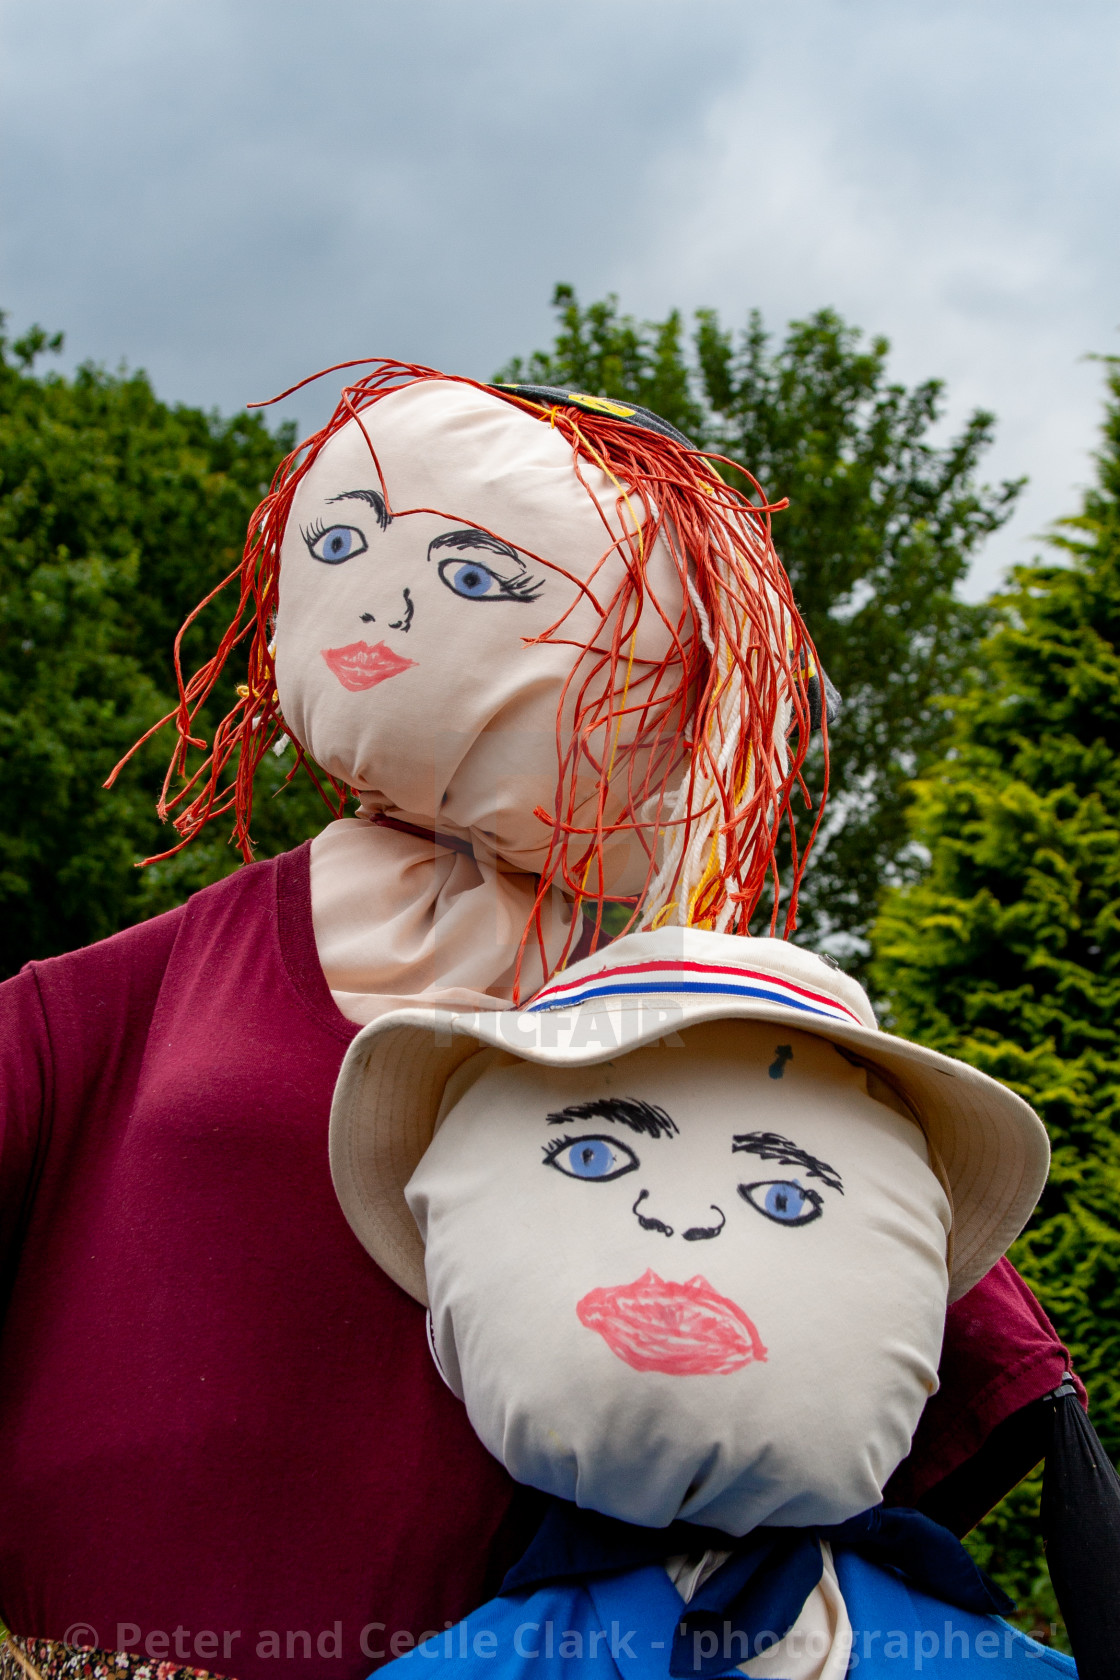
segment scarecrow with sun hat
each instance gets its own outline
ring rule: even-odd
[[[411,1672],[435,1662],[456,1675],[593,1672],[624,1680],[840,1680],[855,1666],[882,1680],[906,1666],[948,1676],[996,1660],[1000,1673],[1114,1674],[1120,1573],[1120,1488],[1068,1380],[1049,1403],[1061,1415],[1048,1485],[1050,1558],[1080,1664],[1030,1639],[1002,1618],[1013,1606],[941,1522],[883,1497],[935,1390],[948,1304],[968,1298],[1026,1224],[1046,1181],[1050,1151],[1043,1123],[1023,1100],[973,1067],[882,1032],[859,984],[793,944],[685,929],[632,933],[556,977],[520,1012],[462,1014],[413,1006],[368,1025],[347,1051],[331,1108],[331,1165],[340,1205],[369,1255],[428,1311],[433,1359],[484,1443],[516,1479],[550,1496],[539,1531],[492,1601],[398,1660]]]
[[[790,811],[822,713],[820,668],[770,538],[770,507],[730,489],[688,441],[647,412],[542,388],[492,388],[399,363],[381,363],[345,390],[330,423],[287,458],[251,523],[231,620],[210,660],[180,682],[175,749],[160,805],[183,847],[216,818],[229,818],[248,865],[177,909],[83,951],[33,965],[0,990],[0,1176],[7,1289],[0,1339],[0,1611],[13,1631],[0,1665],[32,1661],[46,1677],[93,1646],[122,1678],[152,1662],[250,1679],[366,1673],[373,1628],[415,1636],[482,1603],[522,1547],[536,1507],[485,1449],[430,1361],[419,1305],[352,1241],[326,1170],[327,1115],[341,1057],[360,1029],[416,1001],[454,1011],[501,1011],[526,1001],[602,939],[605,906],[629,904],[633,930],[697,927],[739,936],[768,893],[771,934],[791,932],[804,857],[793,844]],[[926,1410],[906,1472],[922,1495],[1009,1486],[1004,1446],[977,1467],[1005,1421],[1058,1386],[1066,1357],[1023,1287],[1002,1263],[950,1311],[941,1393]],[[252,774],[269,749],[286,750],[319,781],[333,817],[312,842],[275,860],[251,864]],[[212,730],[202,712],[236,662],[237,702]]]

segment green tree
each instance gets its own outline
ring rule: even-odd
[[[936,697],[955,692],[987,617],[983,608],[962,602],[957,590],[982,540],[1009,517],[1022,482],[988,489],[977,485],[978,464],[993,435],[993,416],[977,411],[951,443],[939,448],[929,438],[943,411],[943,386],[935,379],[909,389],[888,380],[886,339],[864,340],[828,309],[792,326],[776,345],[755,313],[737,339],[710,309],[698,312],[690,347],[675,310],[662,322],[640,322],[620,312],[615,296],[582,308],[571,286],[557,286],[553,300],[559,322],[552,349],[511,361],[497,378],[564,385],[648,405],[704,445],[742,460],[772,499],[789,498],[790,508],[775,517],[775,539],[824,665],[845,701],[831,736],[832,804],[803,890],[800,938],[815,945],[825,941],[858,970],[883,885],[915,870],[906,823],[908,781],[940,756],[947,722]]]
[[[874,978],[897,1030],[976,1065],[1029,1098],[1046,1122],[1054,1149],[1052,1176],[1039,1210],[1012,1253],[1070,1347],[1090,1392],[1095,1426],[1114,1461],[1120,1453],[1120,866],[1120,360],[1109,361],[1109,397],[1096,481],[1077,516],[1061,522],[1052,540],[1061,560],[1019,568],[998,605],[998,625],[979,650],[974,674],[951,710],[951,745],[943,763],[919,783],[913,833],[930,858],[924,879],[887,897],[876,931]],[[983,1525],[978,1544],[1015,1591],[1047,1618],[1045,1573],[1036,1545],[1037,1477]]]
[[[70,378],[35,376],[36,358],[62,344],[35,327],[13,343],[0,334],[0,930],[0,972],[11,973],[25,960],[81,945],[175,902],[239,861],[220,834],[208,837],[168,865],[137,872],[137,859],[165,849],[174,836],[155,821],[154,804],[170,744],[165,738],[149,747],[110,794],[100,784],[129,744],[173,703],[171,644],[185,613],[237,562],[249,516],[290,440],[253,417],[229,419],[158,401],[143,373],[109,374],[87,365]],[[292,786],[275,805],[262,798],[258,838],[267,853],[313,832],[308,795]],[[283,784],[283,766],[272,760],[266,768],[266,795]],[[221,609],[191,637],[191,649],[201,651]]]

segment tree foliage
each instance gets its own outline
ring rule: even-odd
[[[931,379],[909,390],[887,378],[888,341],[867,341],[829,309],[790,326],[782,343],[775,343],[755,313],[737,338],[710,309],[698,312],[690,343],[676,310],[660,322],[639,322],[620,312],[616,297],[582,307],[570,286],[555,288],[558,328],[552,348],[509,363],[498,378],[564,385],[649,406],[707,447],[741,459],[773,500],[789,497],[789,510],[775,516],[775,539],[824,665],[845,701],[831,736],[833,805],[803,889],[801,939],[829,944],[856,969],[884,882],[912,873],[906,817],[908,781],[940,756],[947,726],[936,696],[955,692],[986,620],[984,609],[961,601],[956,590],[979,546],[1010,514],[1020,483],[989,489],[977,485],[978,464],[993,435],[993,416],[977,411],[948,445],[931,441],[945,404],[942,383]]]
[[[897,1030],[972,1063],[1028,1097],[1046,1121],[1054,1151],[1050,1181],[1038,1212],[1012,1254],[1070,1346],[1090,1394],[1095,1425],[1114,1461],[1120,1453],[1120,852],[1120,362],[1113,361],[1097,478],[1077,516],[1062,522],[1052,540],[1062,559],[1017,569],[966,688],[953,705],[951,745],[943,763],[919,783],[913,833],[930,856],[925,879],[888,897],[876,931],[875,979]],[[982,1543],[1021,1593],[1041,1592],[1030,1505],[1037,1486],[989,1521]]]
[[[111,794],[100,786],[122,752],[173,703],[172,643],[183,617],[238,561],[248,519],[288,441],[254,418],[225,419],[158,401],[143,373],[109,374],[87,365],[70,378],[35,376],[36,358],[62,345],[37,327],[13,343],[0,335],[0,970],[9,974],[25,960],[81,945],[175,902],[238,862],[217,834],[169,865],[137,872],[136,860],[167,848],[170,833],[157,824],[153,808],[168,750],[163,741],[151,747]],[[292,788],[275,807],[262,802],[259,838],[265,851],[280,849],[310,830],[306,796]],[[267,769],[273,792],[284,780],[279,763]],[[202,625],[187,649],[201,650],[208,627]]]

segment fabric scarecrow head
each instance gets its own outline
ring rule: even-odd
[[[268,747],[287,739],[340,804],[354,790],[366,815],[417,826],[538,881],[525,934],[548,972],[570,952],[545,951],[541,915],[556,891],[599,916],[607,900],[637,902],[636,922],[743,930],[769,886],[775,923],[791,927],[806,848],[791,845],[783,884],[775,860],[821,707],[819,665],[770,539],[770,508],[744,468],[732,488],[689,441],[643,410],[539,387],[495,388],[387,361],[345,390],[330,423],[285,460],[249,528],[237,609],[214,657],[182,685],[174,720],[180,738],[160,806],[187,842],[213,816],[231,809],[244,855],[251,855],[252,774]],[[207,744],[197,721],[235,646],[248,637],[248,681]],[[191,775],[187,750],[202,745],[207,755]]]
[[[484,1442],[518,1480],[627,1521],[660,1528],[679,1517],[739,1535],[757,1526],[840,1522],[878,1502],[935,1385],[946,1306],[988,1270],[1027,1219],[1046,1176],[1048,1151],[1042,1124],[1024,1102],[973,1069],[880,1032],[860,986],[807,952],[782,942],[670,930],[630,936],[562,974],[522,1012],[464,1018],[416,1010],[390,1015],[355,1039],[343,1066],[331,1116],[331,1167],[345,1214],[376,1260],[430,1308],[437,1360]]]
[[[667,541],[659,537],[642,558],[643,599],[627,613],[614,603],[628,574],[621,552],[636,533],[637,510],[618,509],[609,476],[588,462],[581,483],[563,435],[511,403],[462,382],[431,380],[407,385],[331,436],[297,487],[282,543],[275,648],[276,691],[287,729],[336,781],[354,787],[368,811],[390,813],[468,840],[477,852],[540,875],[548,855],[553,829],[535,813],[555,806],[558,738],[570,740],[577,709],[606,705],[613,674],[602,649],[625,637],[627,691],[608,743],[601,731],[573,770],[572,821],[588,831],[595,825],[606,748],[621,751],[643,780],[659,753],[676,753],[681,704],[653,691],[674,627],[683,623],[686,589]],[[614,891],[636,893],[645,883],[648,859],[626,831],[604,834],[603,866]],[[625,788],[608,792],[607,828],[625,805]],[[649,746],[637,762],[631,750],[645,721]]]

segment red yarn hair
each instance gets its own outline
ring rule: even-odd
[[[788,936],[796,924],[798,890],[827,789],[827,721],[822,714],[824,783],[807,845],[799,855],[791,804],[796,789],[812,804],[801,776],[809,746],[819,664],[771,539],[771,506],[747,468],[627,420],[625,406],[581,397],[592,409],[539,400],[460,379],[556,428],[571,447],[573,468],[588,491],[585,463],[603,472],[616,485],[613,526],[600,506],[607,547],[586,582],[543,556],[531,557],[567,578],[600,614],[592,640],[573,643],[573,667],[564,687],[557,727],[557,791],[554,810],[535,813],[551,833],[534,912],[523,938],[537,942],[546,973],[540,910],[555,886],[593,912],[596,936],[607,901],[602,847],[614,832],[636,832],[649,860],[646,880],[629,926],[674,921],[744,933],[769,883],[773,901],[768,931]],[[233,811],[233,837],[247,862],[254,855],[250,831],[254,775],[266,750],[286,731],[278,700],[271,643],[278,598],[281,544],[296,490],[328,441],[352,420],[362,427],[389,508],[390,494],[361,415],[388,394],[413,382],[456,378],[421,366],[379,359],[371,372],[345,387],[329,422],[283,459],[250,522],[242,562],[188,616],[173,645],[178,704],[139,740],[111,774],[107,787],[142,744],[170,722],[177,737],[156,809],[181,838],[152,862],[173,856],[214,819]],[[238,602],[213,655],[185,679],[181,661],[182,637],[206,606],[236,582]],[[247,678],[207,744],[196,722],[235,649],[247,643]],[[647,588],[644,557],[660,537],[669,547],[680,575],[683,604],[673,621]],[[635,679],[632,643],[640,615],[653,607],[668,634],[661,663],[643,661]],[[303,765],[336,815],[342,815],[350,789],[316,770],[298,741],[291,777]],[[595,588],[606,561],[617,552],[623,563],[621,581],[600,600]],[[782,830],[789,835],[790,869],[784,916],[777,849]],[[753,490],[756,500],[732,487],[713,469],[716,462],[733,467]],[[561,641],[570,608],[536,640]],[[597,780],[598,800],[588,809],[585,791],[589,771]],[[189,750],[206,755],[190,773]],[[351,361],[324,372],[371,364]]]

